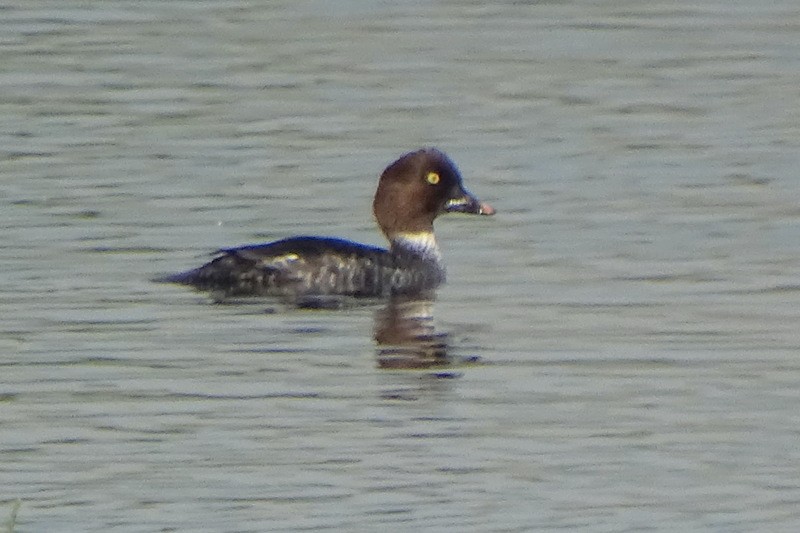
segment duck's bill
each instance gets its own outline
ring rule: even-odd
[[[448,200],[445,204],[444,211],[448,213],[461,213],[483,215],[490,216],[495,214],[495,209],[488,204],[481,201],[466,191],[462,191],[462,193]]]

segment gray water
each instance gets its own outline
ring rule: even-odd
[[[233,532],[289,531],[797,531],[800,526],[800,183],[800,3],[786,1],[540,2],[462,2],[27,1],[0,11],[0,525],[20,499],[14,532],[154,531]],[[369,208],[379,172],[396,156],[423,145],[440,146],[459,164],[469,189],[499,211],[494,218],[446,217],[436,223],[450,278],[433,305],[437,331],[445,333],[454,365],[443,369],[393,370],[380,367],[373,330],[379,305],[332,311],[295,310],[273,302],[217,306],[200,293],[148,281],[154,276],[200,265],[215,248],[315,232],[381,245]]]

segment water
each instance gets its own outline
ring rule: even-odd
[[[800,282],[800,183],[797,176],[800,7],[794,2],[606,2],[496,3],[212,2],[30,2],[2,9],[0,80],[0,280],[0,521],[22,500],[14,531],[464,531],[796,531],[800,524],[800,392]],[[373,339],[384,312],[379,304],[328,312],[288,309],[274,302],[221,306],[183,288],[152,284],[150,277],[199,265],[214,248],[313,232],[380,244],[369,210],[379,171],[398,155],[422,145],[437,145],[456,159],[471,191],[498,209],[494,219],[449,217],[436,224],[450,279],[427,309],[456,364],[442,368],[395,370],[381,367],[382,350]]]

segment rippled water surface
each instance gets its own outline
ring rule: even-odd
[[[85,2],[32,0],[0,8],[0,489],[0,523],[5,523],[20,499],[14,531],[526,531],[797,531],[800,526],[800,210],[800,6],[796,1],[526,2]],[[379,303],[331,311],[296,310],[274,302],[222,305],[180,287],[153,284],[151,277],[201,264],[215,248],[315,232],[380,244],[369,210],[378,174],[395,156],[424,144],[442,147],[459,163],[469,189],[499,210],[495,218],[442,217],[436,226],[450,274],[431,311],[456,363],[441,369],[395,370],[382,367],[374,336],[382,311]]]

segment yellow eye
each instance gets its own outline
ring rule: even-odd
[[[426,176],[426,180],[429,184],[433,185],[437,185],[438,184],[440,180],[440,176],[438,173],[434,172],[429,172]]]

